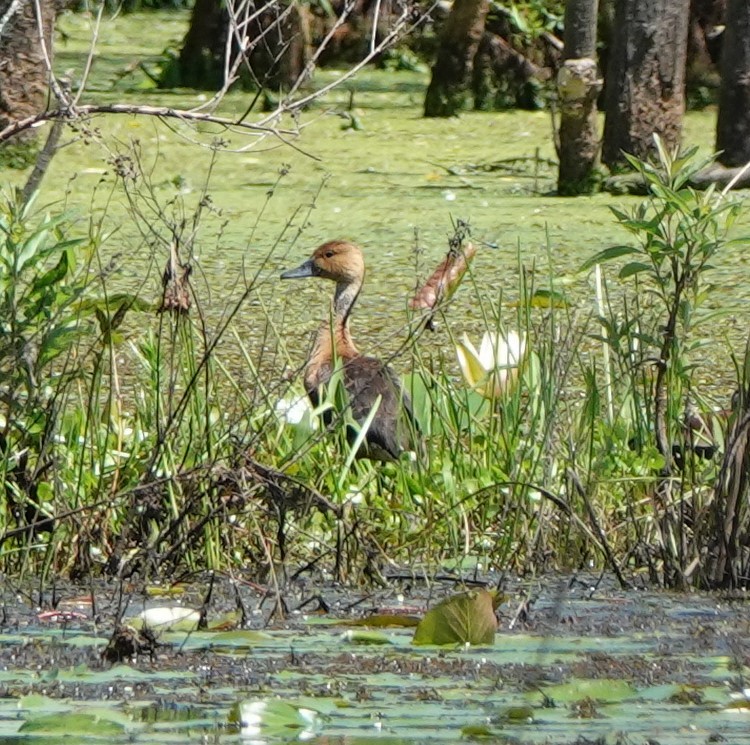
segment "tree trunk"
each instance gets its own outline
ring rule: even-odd
[[[700,104],[710,102],[719,87],[719,76],[718,63],[725,22],[726,0],[691,0],[688,39],[686,85],[688,100],[693,99]]]
[[[620,0],[616,6],[614,39],[607,73],[606,110],[602,156],[605,163],[611,167],[621,162],[623,151],[640,158],[645,158],[653,148],[653,134],[658,133],[668,148],[679,146],[684,105],[684,89],[689,8],[689,0]]]
[[[538,81],[547,77],[547,71],[537,66],[529,59],[513,48],[502,36],[484,31],[473,61],[471,90],[474,98],[474,109],[482,111],[500,110],[514,108],[538,109],[537,95]]]
[[[39,35],[34,2],[30,0],[0,0],[0,34],[0,130],[15,121],[45,111],[48,95],[48,75]],[[52,36],[56,12],[55,0],[40,0],[43,30],[48,54],[52,57]],[[27,130],[22,137],[27,140],[33,137],[34,130]]]
[[[275,0],[258,0],[250,5],[240,21],[248,20],[243,27],[247,35],[245,50],[247,61],[238,67],[237,74],[244,88],[289,88],[304,70],[309,58],[309,30],[306,12],[297,2],[286,3]],[[174,65],[165,72],[161,82],[162,87],[184,86],[217,91],[224,84],[227,41],[230,30],[230,16],[222,0],[196,0],[191,17],[191,22],[179,56]],[[242,53],[233,38],[231,55],[233,59]]]
[[[721,61],[721,81],[717,127],[716,149],[720,151],[719,161],[728,166],[741,166],[750,160],[750,4],[745,0],[729,0]]]
[[[188,87],[211,90],[215,90],[221,87],[224,73],[224,60],[229,22],[227,10],[218,0],[196,0],[192,11],[190,24],[177,60],[175,66],[167,71],[161,82],[164,87]]]
[[[425,98],[425,117],[446,117],[455,115],[466,106],[471,86],[473,63],[484,29],[485,21],[489,6],[489,0],[455,0],[442,34],[436,62],[432,69],[432,76]]]
[[[602,85],[596,61],[596,32],[598,0],[567,0],[565,12],[564,63],[559,72],[557,81],[558,97],[561,111],[558,186],[558,195],[575,195],[594,191],[598,180],[597,165],[599,146],[596,100],[601,90]]]

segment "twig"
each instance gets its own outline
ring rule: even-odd
[[[24,0],[14,0],[9,6],[5,13],[0,20],[0,38],[2,35],[5,27],[21,6]]]
[[[228,129],[237,128],[267,135],[273,135],[280,138],[284,136],[296,136],[296,132],[292,130],[277,129],[267,123],[261,124],[239,122],[233,119],[194,111],[155,106],[123,104],[90,104],[77,107],[75,111],[76,118],[99,114],[121,114],[151,116],[162,118],[218,124]],[[0,131],[0,143],[4,142],[24,131],[37,126],[44,122],[59,119],[70,119],[72,113],[69,107],[61,107],[38,113],[12,123]],[[268,117],[265,122],[272,121]]]

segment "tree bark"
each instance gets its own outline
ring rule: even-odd
[[[614,38],[607,72],[606,111],[602,156],[605,163],[611,167],[621,163],[623,151],[639,158],[645,158],[653,148],[653,134],[658,133],[668,148],[679,146],[685,102],[684,90],[689,9],[689,0],[621,0],[616,4]]]
[[[718,161],[727,166],[739,166],[750,161],[750,4],[745,0],[729,0],[727,10],[727,20],[724,36],[721,63],[721,81],[717,127],[716,149],[721,152]]]
[[[432,76],[425,98],[425,117],[447,117],[457,115],[466,105],[470,93],[474,58],[484,31],[486,17],[489,7],[489,0],[455,0],[442,34],[436,62],[432,69]]]
[[[596,100],[603,87],[596,61],[596,32],[598,0],[567,0],[565,12],[564,63],[558,74],[557,85],[561,116],[559,136],[559,154],[558,195],[569,195],[589,193],[595,190],[598,179],[597,166],[599,147]]]
[[[39,34],[34,2],[30,0],[0,0],[0,34],[0,131],[13,122],[44,111],[47,104],[48,90],[48,75]],[[52,36],[56,14],[55,0],[40,0],[42,28],[48,55],[52,57]],[[28,130],[21,139],[28,140],[33,136],[33,130]]]

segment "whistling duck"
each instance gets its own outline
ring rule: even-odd
[[[411,430],[417,431],[409,396],[403,389],[395,372],[378,358],[361,355],[354,344],[349,327],[349,318],[364,282],[365,266],[362,251],[352,243],[336,240],[325,243],[316,249],[312,256],[298,267],[281,273],[281,279],[318,277],[334,281],[336,285],[333,300],[333,319],[323,321],[318,330],[313,349],[304,371],[304,386],[313,406],[319,405],[321,388],[325,386],[332,375],[335,359],[340,361],[343,371],[343,380],[354,420],[360,424],[365,421],[380,396],[380,402],[366,435],[366,441],[357,456],[380,460],[394,460],[409,447]],[[332,418],[329,411],[323,420],[330,426]],[[348,432],[351,441],[357,432]]]

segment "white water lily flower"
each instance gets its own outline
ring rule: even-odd
[[[498,398],[510,389],[518,377],[518,371],[525,352],[525,338],[512,330],[505,336],[499,333],[485,332],[478,352],[465,333],[456,346],[458,361],[464,378],[470,387],[488,399]]]
[[[291,734],[297,741],[305,741],[314,738],[322,725],[321,718],[317,711],[297,706],[281,700],[266,699],[243,701],[238,704],[236,715],[239,721],[241,738],[246,742],[249,737],[253,742],[264,743],[274,740],[289,740]]]
[[[276,414],[279,419],[287,424],[294,426],[300,425],[304,421],[308,421],[312,429],[317,429],[318,424],[317,417],[312,417],[312,408],[307,397],[305,396],[292,399],[281,399],[276,402],[275,409]]]
[[[139,621],[141,626],[157,631],[179,630],[184,631],[196,629],[200,621],[200,611],[182,606],[165,607],[161,606],[146,609],[132,620]]]

